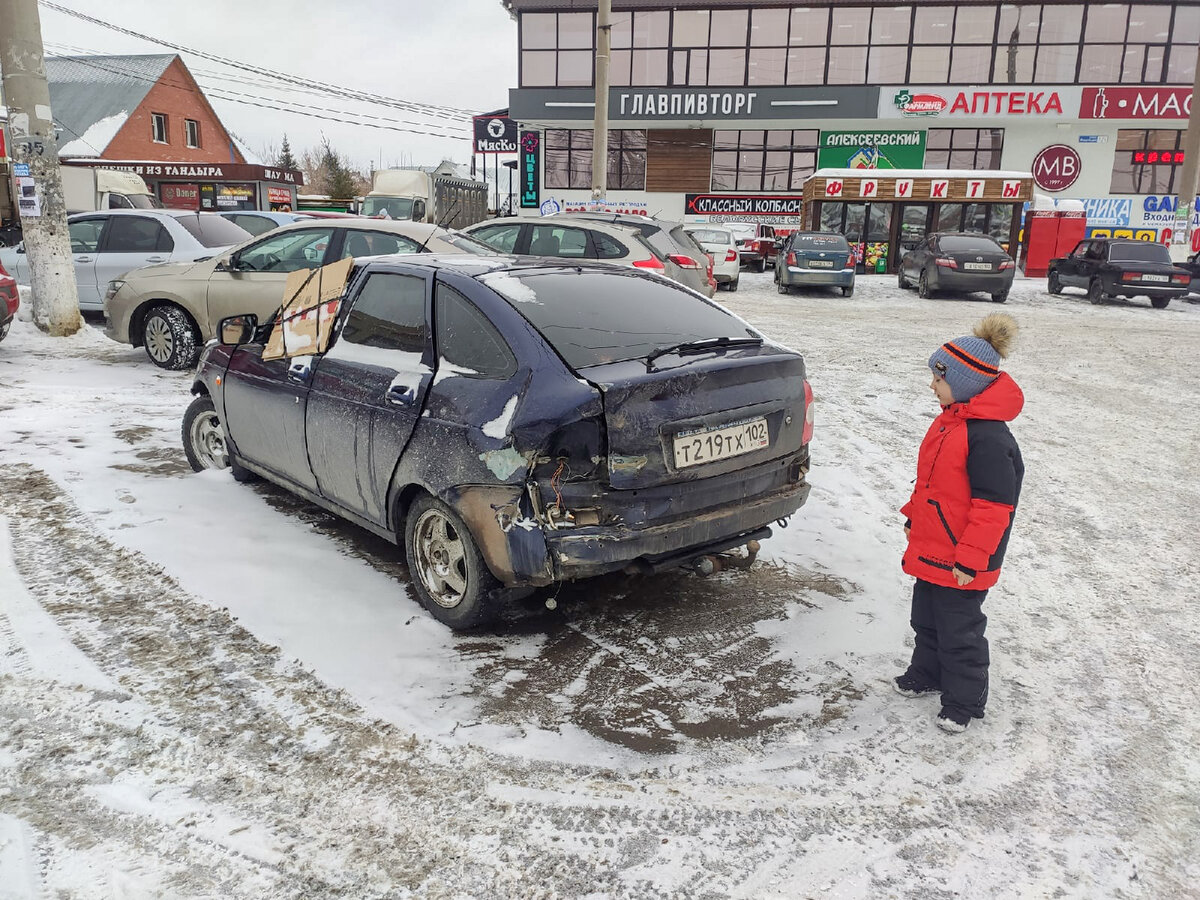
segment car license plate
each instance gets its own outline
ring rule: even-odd
[[[675,467],[679,469],[738,456],[768,447],[770,442],[765,418],[759,417],[754,419],[709,429],[681,433],[674,438],[674,451]]]
[[[829,260],[810,260],[807,266],[814,268],[833,268],[833,261]]]
[[[1143,274],[1140,276],[1142,281],[1161,283],[1166,283],[1170,281],[1170,276],[1153,274]]]
[[[991,271],[993,266],[989,263],[969,263],[964,263],[964,269],[975,271]]]

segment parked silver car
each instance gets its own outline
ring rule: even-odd
[[[240,226],[252,235],[258,236],[281,226],[303,220],[310,220],[314,217],[301,213],[267,211],[261,210],[236,210],[220,212],[218,214]]]
[[[105,290],[108,284],[129,272],[150,265],[177,262],[192,262],[215,256],[250,237],[249,232],[215,213],[162,209],[139,209],[135,210],[105,210],[74,215],[67,220],[81,311],[103,311]],[[29,283],[30,274],[22,245],[17,248],[17,270],[13,273],[19,283]]]
[[[673,224],[637,216],[615,216],[604,213],[602,219],[585,214],[566,213],[542,218],[487,220],[465,227],[463,231],[503,253],[569,259],[598,260],[654,271],[710,297],[714,292],[711,259],[704,249],[680,226],[674,226],[678,236],[670,229]]]

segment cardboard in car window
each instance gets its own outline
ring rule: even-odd
[[[327,350],[345,286],[353,265],[353,258],[348,258],[313,270],[302,269],[289,273],[284,292],[284,307],[262,354],[264,360],[314,355]]]

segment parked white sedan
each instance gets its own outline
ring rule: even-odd
[[[68,226],[81,311],[103,311],[104,293],[109,282],[120,278],[128,272],[149,265],[173,262],[190,262],[211,257],[251,237],[246,230],[215,213],[164,209],[138,210],[106,210],[79,214],[69,217]],[[18,246],[15,276],[20,283],[29,283],[30,274],[23,246]]]
[[[719,289],[737,291],[741,265],[740,257],[732,231],[724,227],[713,225],[684,225],[685,229],[713,259],[713,275]]]

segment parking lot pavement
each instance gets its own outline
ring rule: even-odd
[[[902,536],[897,510],[907,496],[918,440],[934,413],[926,361],[932,349],[998,307],[981,297],[921,300],[889,279],[862,277],[853,299],[815,291],[778,296],[767,272],[716,298],[769,335],[804,352],[817,400],[810,503],[766,543],[754,567],[713,576],[614,577],[562,587],[552,612],[537,601],[492,632],[452,636],[415,605],[396,549],[276,489],[187,471],[177,436],[189,375],[153,369],[140,351],[110,343],[95,328],[56,343],[20,322],[0,349],[0,589],[0,695],[13,726],[0,737],[0,829],[7,866],[36,891],[99,897],[95,871],[147,896],[529,896],[531,883],[557,895],[794,897],[798,889],[843,896],[999,896],[1038,895],[1186,896],[1192,883],[1187,861],[1199,838],[1187,772],[1200,721],[1194,702],[1200,626],[1192,601],[1200,496],[1193,470],[1200,388],[1189,374],[1200,344],[1200,307],[1089,303],[1082,293],[1050,297],[1041,282],[1019,279],[1005,307],[1024,329],[1007,369],[1026,390],[1027,408],[1014,425],[1029,470],[1003,582],[988,598],[994,676],[987,718],[957,741],[931,727],[936,703],[898,701],[886,682],[908,656],[907,580],[898,570]]]

